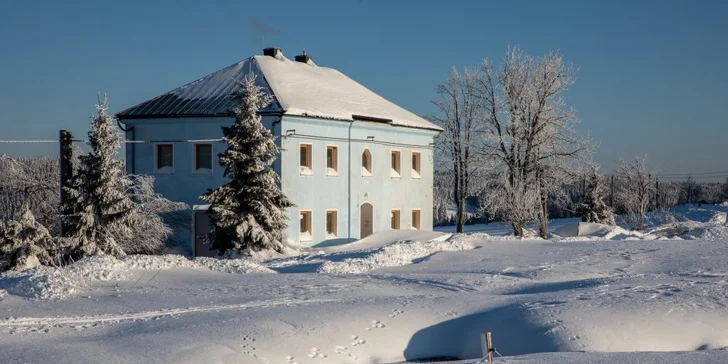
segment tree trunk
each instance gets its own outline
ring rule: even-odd
[[[516,237],[522,238],[524,234],[523,227],[524,229],[524,224],[521,222],[513,222],[512,225],[513,232]]]
[[[464,225],[464,221],[465,199],[461,198],[457,200],[457,223],[456,232],[459,233],[463,233]]]
[[[539,215],[540,219],[539,224],[539,232],[540,236],[544,239],[548,239],[548,201],[546,195],[546,193],[542,193],[541,202],[541,210]]]
[[[539,178],[540,198],[540,202],[539,225],[539,235],[544,239],[548,239],[548,191],[546,190],[544,180],[542,176]]]

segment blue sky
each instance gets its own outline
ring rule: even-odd
[[[305,49],[319,65],[336,68],[388,99],[418,114],[431,113],[435,88],[452,66],[475,66],[482,58],[501,59],[508,44],[518,45],[533,56],[555,49],[580,69],[577,82],[566,95],[568,104],[576,109],[581,121],[578,129],[602,143],[595,158],[608,172],[617,158],[645,154],[662,173],[728,171],[728,117],[724,111],[728,84],[728,29],[726,1],[388,1],[361,0],[319,1],[72,1],[0,0],[0,139],[55,139],[59,129],[68,129],[81,138],[86,132],[98,91],[109,94],[111,112],[119,111],[257,53],[265,46],[280,46],[289,58]],[[29,147],[0,145],[0,154],[56,154],[57,145]]]

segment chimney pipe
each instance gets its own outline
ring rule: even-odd
[[[306,53],[306,51],[303,51],[301,55],[296,55],[295,57],[295,61],[298,62],[304,63],[308,63],[313,59],[308,55]]]
[[[273,47],[271,48],[264,48],[263,50],[263,54],[266,56],[268,56],[276,58],[280,55],[282,55],[282,49],[277,47]]]

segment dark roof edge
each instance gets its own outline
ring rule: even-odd
[[[176,114],[154,115],[134,115],[128,116],[116,114],[115,117],[119,120],[149,119],[163,119],[167,118],[171,119],[186,118],[213,118],[228,117],[232,117],[235,115],[232,113],[227,113],[223,114]],[[265,111],[258,113],[263,116],[272,115],[281,115],[285,113],[282,111]]]
[[[319,116],[306,114],[298,114],[286,113],[285,110],[282,114],[290,116],[318,119],[343,121],[351,123],[356,122],[370,122],[360,119],[358,120],[344,119],[332,117]],[[406,128],[435,131],[437,132],[441,132],[444,130],[439,129],[439,127],[434,128],[430,127],[416,126],[397,124],[390,122],[379,122],[379,124],[388,125],[394,127]],[[390,120],[388,119],[382,119],[385,120]],[[371,123],[376,123],[375,121]]]
[[[213,72],[189,82],[181,86],[175,88],[169,91],[165,92],[150,99],[144,101],[120,111],[114,115],[119,119],[123,118],[119,116],[121,116],[129,111],[139,107],[145,104],[150,103],[175,91],[195,83],[215,73],[233,66],[246,61],[253,58],[252,56],[243,60],[236,62],[225,67],[217,71]],[[130,119],[138,117],[132,116],[125,116],[124,118]],[[170,116],[159,116],[162,117],[172,117]],[[143,118],[150,118],[148,117],[140,117]]]

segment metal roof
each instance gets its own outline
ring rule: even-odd
[[[279,52],[274,56],[254,56],[116,114],[119,119],[149,119],[153,118],[229,116],[236,103],[230,96],[239,88],[238,82],[251,74],[256,76],[256,83],[274,98],[274,101],[260,112],[277,112],[294,115],[352,121],[356,120],[386,122],[392,125],[441,131],[441,128],[385,99],[335,69],[320,67],[311,62],[290,61]]]
[[[242,80],[246,75],[251,74],[257,75],[256,83],[265,89],[269,94],[273,95],[268,85],[263,78],[252,57],[239,62],[154,98],[124,110],[115,115],[121,120],[129,119],[198,116],[225,116],[230,114],[236,103],[230,96],[239,88],[237,82]],[[279,111],[280,107],[276,100],[263,111]]]

